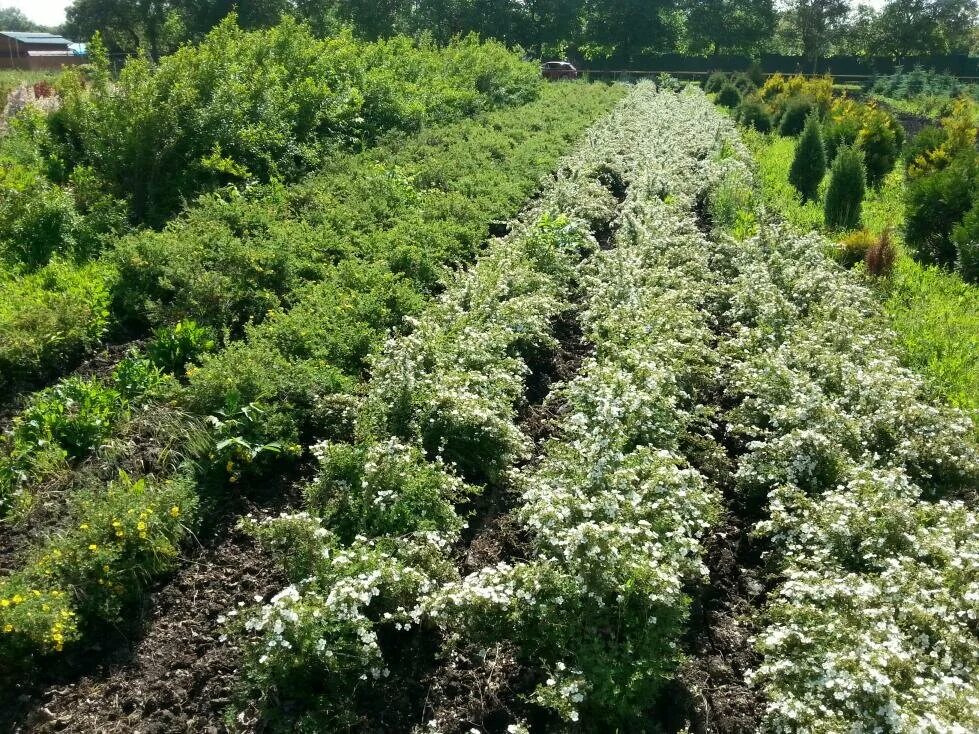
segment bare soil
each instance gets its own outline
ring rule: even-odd
[[[230,641],[222,641],[223,627],[217,617],[238,606],[253,604],[256,596],[266,598],[286,585],[276,568],[244,534],[230,528],[195,550],[172,581],[147,598],[143,633],[121,643],[109,652],[91,650],[92,655],[102,657],[96,668],[76,681],[70,681],[70,672],[41,691],[25,692],[18,702],[18,716],[6,719],[0,711],[0,728],[14,732],[108,734],[135,732],[149,734],[217,733],[227,731],[223,718],[236,684],[241,650]]]

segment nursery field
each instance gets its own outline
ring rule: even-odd
[[[972,182],[964,116],[901,155],[904,133],[876,107],[854,112],[827,81],[781,80],[766,90],[684,87],[666,78],[634,85],[542,84],[536,68],[496,43],[318,40],[288,21],[269,31],[244,32],[226,24],[152,68],[135,61],[111,84],[98,64],[58,80],[61,109],[19,119],[0,146],[4,176],[0,340],[0,729],[18,732],[811,732],[969,732],[979,730],[979,449],[974,421],[976,375],[969,200],[950,231],[915,239],[924,192],[944,182],[947,158]],[[825,135],[834,152],[827,180],[799,170],[810,139]]]

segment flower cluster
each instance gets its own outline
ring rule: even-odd
[[[709,303],[714,284],[708,244],[697,228],[694,208],[717,175],[713,170],[725,138],[723,124],[708,124],[712,106],[699,94],[646,93],[642,145],[633,144],[633,183],[624,202],[613,249],[597,253],[579,269],[586,302],[580,319],[594,350],[577,375],[552,396],[562,407],[562,420],[538,463],[517,477],[524,494],[517,516],[534,537],[531,560],[483,569],[430,595],[423,607],[450,630],[462,630],[465,637],[516,639],[528,661],[542,661],[551,672],[573,663],[574,677],[552,673],[535,693],[535,700],[570,722],[632,722],[674,672],[687,604],[683,585],[705,575],[700,539],[719,513],[719,496],[681,454],[681,444],[700,418],[702,394],[718,376]]]
[[[800,237],[778,227],[764,227],[759,236],[726,251],[732,275],[726,327],[731,336],[724,344],[727,400],[737,406],[725,415],[731,440],[743,448],[736,479],[743,492],[767,497],[769,518],[756,528],[771,544],[768,560],[783,579],[768,602],[756,644],[764,660],[751,677],[767,697],[766,727],[774,731],[972,731],[979,727],[979,645],[975,632],[979,583],[979,520],[958,498],[970,495],[979,483],[979,455],[970,440],[973,425],[962,413],[930,404],[920,380],[900,365],[891,335],[882,324],[867,290],[825,257],[827,245],[816,236]]]
[[[341,724],[350,709],[350,696],[360,682],[384,677],[385,662],[378,636],[405,632],[424,619],[437,620],[439,609],[421,602],[459,579],[450,558],[464,526],[466,498],[507,480],[517,461],[528,456],[533,444],[516,425],[529,374],[556,345],[553,324],[569,307],[578,262],[597,248],[588,224],[613,221],[621,205],[613,192],[637,172],[626,141],[652,119],[644,107],[651,94],[644,84],[588,135],[579,150],[562,164],[541,199],[519,217],[506,238],[493,241],[473,267],[448,277],[443,294],[404,332],[392,336],[372,361],[371,381],[356,420],[357,444],[323,444],[314,449],[322,468],[306,493],[312,513],[247,524],[279,556],[294,585],[245,617],[244,625],[252,675],[266,694],[286,687],[307,692],[306,700],[331,727]]]

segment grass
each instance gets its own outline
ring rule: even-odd
[[[905,363],[925,377],[937,396],[979,418],[979,288],[966,283],[955,273],[917,263],[904,251],[901,235],[904,218],[903,194],[904,172],[896,168],[878,190],[869,190],[863,209],[863,226],[877,235],[890,227],[900,252],[893,276],[875,285],[886,313],[903,349]],[[820,230],[833,239],[845,233],[829,231],[824,227],[821,201],[804,203],[788,181],[788,172],[793,157],[795,140],[774,135],[766,136],[753,131],[744,131],[745,140],[756,159],[766,207],[775,211],[800,230]],[[825,179],[819,193],[822,198],[827,184]]]

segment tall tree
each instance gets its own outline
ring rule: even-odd
[[[586,43],[611,50],[623,60],[629,61],[646,51],[667,51],[674,49],[677,39],[676,27],[670,16],[676,8],[675,0],[620,0],[614,3],[603,0],[585,0],[583,8],[584,27],[583,39]]]
[[[814,65],[820,57],[828,55],[844,29],[849,10],[848,0],[789,0],[786,15],[791,32],[796,36],[802,55]]]
[[[776,14],[772,0],[689,0],[686,7],[686,25],[689,50],[694,53],[738,53],[752,55],[767,46],[775,30]]]
[[[26,32],[47,30],[42,26],[33,22],[19,9],[15,7],[9,7],[5,8],[0,8],[0,31],[17,31]]]
[[[975,26],[978,9],[975,0],[891,0],[884,7],[880,15],[878,32],[880,54],[892,56],[910,56],[924,54],[968,54],[971,44],[970,33]]]
[[[68,34],[78,38],[89,38],[100,31],[111,51],[131,54],[146,50],[154,60],[174,48],[186,35],[182,10],[173,0],[74,0],[73,4],[67,8],[65,29]]]

